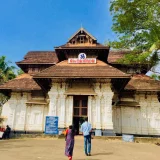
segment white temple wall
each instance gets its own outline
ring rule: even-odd
[[[107,130],[112,130],[113,128],[112,111],[112,98],[114,93],[112,92],[111,87],[110,79],[105,79],[107,80],[100,81],[100,84],[99,82],[95,83],[94,88],[94,89],[97,94],[97,95],[92,98],[92,108],[93,106],[92,113],[92,118],[91,116],[92,121],[91,121],[93,128]]]
[[[27,104],[26,120],[25,130],[28,131],[44,131],[45,129],[45,118],[48,114],[48,107],[46,105],[30,104],[28,106]]]
[[[19,131],[44,131],[45,125],[45,119],[48,114],[48,106],[46,105],[30,104],[26,104],[27,101],[32,99],[31,97],[31,93],[25,92],[20,92],[22,93],[16,92],[12,92],[11,94],[11,98],[3,105],[2,112],[2,116],[6,118],[3,124],[4,126],[8,125],[10,126],[12,130]]]
[[[67,83],[64,82],[60,83],[59,80],[54,80],[52,84],[52,86],[48,94],[49,96],[50,101],[49,106],[49,111],[48,115],[51,116],[58,116],[59,118],[59,122],[58,127],[61,128],[65,128],[72,124],[72,120],[73,116],[72,117],[73,111],[73,96],[69,96],[65,95],[66,90],[68,86]]]
[[[97,82],[93,84],[93,88],[96,94],[95,96],[88,96],[88,116],[89,120],[94,128],[101,130],[102,129],[107,129],[112,130],[113,128],[112,113],[112,103],[113,91],[112,93],[110,79],[105,79],[105,80],[98,82]],[[65,128],[72,124],[73,118],[73,96],[65,95],[66,90],[67,92],[68,84],[64,82],[60,83],[58,80],[54,80],[52,84],[52,86],[48,94],[49,96],[50,101],[49,106],[49,115],[56,116],[60,117],[59,118],[59,128]]]
[[[133,134],[152,135],[159,135],[160,133],[160,104],[157,97],[157,95],[158,94],[149,92],[147,93],[138,93],[138,91],[135,95],[135,100],[140,103],[140,107],[123,107],[125,106],[119,107],[114,107],[113,111],[114,123],[114,129],[116,133],[126,133]]]
[[[2,113],[1,115],[7,118],[5,120],[3,124],[4,125],[8,125],[14,130],[24,130],[26,121],[26,103],[27,101],[30,97],[30,93],[25,92],[21,93],[16,92],[12,92],[11,94],[11,98],[4,104],[2,109]]]

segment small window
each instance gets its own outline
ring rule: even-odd
[[[84,37],[80,37],[80,43],[84,43]]]

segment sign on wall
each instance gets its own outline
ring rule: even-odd
[[[78,58],[70,58],[68,59],[68,63],[72,63],[76,64],[81,63],[89,63],[87,64],[92,63],[96,63],[96,58],[87,58],[86,54],[84,53],[80,53],[78,56]]]
[[[58,117],[52,116],[46,116],[45,130],[45,134],[49,134],[58,135]]]

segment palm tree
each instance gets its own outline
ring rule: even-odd
[[[7,63],[6,58],[5,56],[1,56],[0,59],[0,84],[1,84],[16,77],[15,73],[14,72],[15,67],[13,66],[9,66],[9,63],[12,63],[8,61]]]
[[[15,73],[14,72],[15,67],[13,66],[8,65],[12,62],[6,61],[6,57],[4,56],[0,56],[0,84],[1,84],[16,77]],[[8,99],[8,97],[1,93],[0,94],[0,113],[1,115],[1,110],[3,105]],[[2,121],[1,117],[0,119],[0,123]]]

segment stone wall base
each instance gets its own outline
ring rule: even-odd
[[[102,136],[116,136],[116,135],[112,129],[105,129],[107,130],[102,130]]]
[[[59,128],[58,127],[59,135],[63,135],[62,134],[65,129],[66,128]]]
[[[95,129],[95,136],[102,136],[102,130],[100,129]]]

